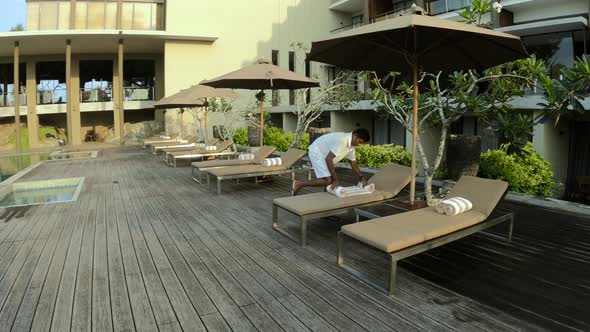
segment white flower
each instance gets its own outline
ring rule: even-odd
[[[502,9],[502,5],[498,2],[497,1],[492,4],[492,8],[498,12],[499,13],[500,13]]]

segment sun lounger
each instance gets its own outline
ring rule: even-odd
[[[368,194],[341,198],[326,192],[321,192],[309,194],[279,198],[273,200],[273,228],[282,234],[296,241],[300,242],[302,246],[306,246],[307,238],[306,231],[308,221],[325,217],[353,212],[353,208],[364,207],[383,203],[395,197],[410,183],[411,177],[411,168],[393,164],[389,164],[384,166],[367,181],[375,185],[375,192]],[[278,223],[278,219],[279,209],[292,213],[299,217],[301,229],[301,236],[299,240],[294,236],[282,228]]]
[[[188,148],[195,145],[190,145],[200,141],[200,137],[194,137],[190,135],[182,138],[178,137],[176,140],[172,142],[168,142],[153,144],[150,145],[150,149],[153,154],[156,154],[163,149],[173,147],[179,147],[184,146]]]
[[[166,155],[168,164],[174,167],[176,167],[179,160],[191,161],[197,159],[203,160],[208,157],[221,157],[225,156],[229,158],[234,155],[235,155],[235,151],[232,150],[233,143],[230,139],[225,141],[220,141],[213,145],[206,145],[209,146],[214,146],[217,148],[214,150],[208,150],[205,148],[194,149],[186,151],[176,152],[167,152]]]
[[[345,268],[369,283],[373,283],[361,273],[343,264],[344,238],[351,238],[389,254],[391,263],[387,293],[392,296],[395,288],[397,261],[448,243],[504,222],[509,221],[507,241],[511,241],[514,213],[508,213],[493,218],[489,217],[507,192],[508,184],[502,181],[463,176],[449,192],[447,198],[462,197],[470,200],[473,204],[473,209],[464,213],[454,216],[437,213],[434,206],[343,226],[338,235],[338,247],[337,262],[340,267]]]
[[[305,156],[306,152],[302,150],[294,149],[290,149],[281,156],[282,164],[277,166],[272,166],[254,165],[234,166],[212,169],[207,172],[207,184],[210,185],[211,177],[216,178],[217,186],[217,194],[221,194],[221,181],[228,179],[235,179],[265,176],[286,174],[290,173],[292,178],[294,177],[295,168],[294,170],[295,163]]]
[[[192,176],[193,180],[199,183],[202,183],[202,175],[211,169],[233,166],[254,165],[259,164],[266,158],[272,154],[277,148],[270,146],[262,146],[254,153],[255,157],[253,160],[238,160],[240,159],[222,160],[223,159],[206,161],[194,162],[191,164],[192,168]]]
[[[173,155],[180,155],[185,154],[196,151],[200,152],[201,151],[205,149],[205,147],[197,147],[193,146],[194,147],[181,147],[165,149],[162,150],[164,156],[163,159],[164,162],[169,163],[170,156]],[[213,138],[204,142],[204,146],[213,146],[219,143],[219,141],[217,138]]]
[[[173,142],[177,139],[179,135],[175,134],[171,134],[167,136],[170,138],[152,137],[154,138],[144,139],[143,143],[143,147],[146,148],[151,145],[154,144],[162,143]]]

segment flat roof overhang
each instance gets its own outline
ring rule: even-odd
[[[176,34],[163,31],[112,30],[42,30],[38,31],[29,31],[0,33],[0,57],[12,56],[15,42],[19,42],[21,56],[64,54],[67,39],[71,41],[72,52],[77,54],[108,53],[116,53],[119,40],[123,39],[126,53],[163,53],[165,42],[170,41],[198,42],[211,44],[217,40],[217,36]]]
[[[540,21],[509,26],[495,29],[499,31],[519,36],[525,36],[545,34],[549,33],[571,31],[584,29],[588,27],[588,21],[585,17],[579,16],[577,17],[573,17]]]

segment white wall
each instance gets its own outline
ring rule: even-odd
[[[219,36],[218,40],[213,43],[177,42],[167,42],[165,46],[165,66],[166,96],[206,79],[210,79],[251,64],[261,57],[271,60],[272,49],[279,50],[279,65],[284,68],[288,68],[289,53],[292,43],[301,42],[307,47],[311,46],[311,41],[328,35],[330,30],[343,24],[349,24],[350,15],[329,11],[330,0],[229,0],[220,1],[200,0],[168,1],[167,8],[167,32],[183,34],[201,34]],[[255,91],[242,91],[236,105],[243,109],[253,105]],[[296,71],[305,74],[304,58],[300,57],[296,64]],[[313,75],[325,72],[319,64],[313,64],[311,71]],[[281,91],[282,104],[288,103],[288,91]],[[210,126],[216,124],[214,115],[210,122]],[[173,120],[171,115],[167,115],[167,119]]]
[[[367,129],[372,134],[373,127],[372,123],[373,115],[373,111],[330,111],[331,120],[331,128],[333,132],[351,132],[358,128],[363,128]]]
[[[553,121],[549,121],[543,124],[536,125],[534,129],[533,144],[535,149],[546,159],[551,162],[555,179],[560,182],[565,182],[567,177],[568,167],[570,135],[569,130],[568,121],[562,120],[555,126]]]

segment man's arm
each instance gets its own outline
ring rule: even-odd
[[[337,178],[334,165],[333,160],[336,157],[334,153],[330,152],[326,158],[326,162],[329,172],[330,172],[332,181],[331,188],[334,189],[339,186],[339,181]]]
[[[366,179],[360,170],[355,160],[350,160],[350,164],[353,171],[358,175],[359,179],[364,187],[366,184]]]

